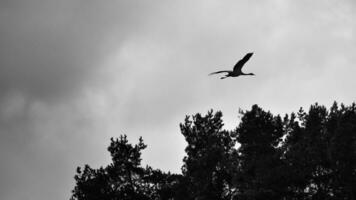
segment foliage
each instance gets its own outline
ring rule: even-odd
[[[105,168],[93,169],[87,165],[82,170],[79,166],[77,169],[77,175],[75,175],[76,185],[73,191],[72,199],[79,200],[129,200],[134,199],[138,200],[161,199],[169,199],[172,192],[171,192],[180,176],[163,173],[159,170],[154,170],[149,167],[144,168],[140,166],[141,158],[141,151],[147,147],[143,142],[142,138],[139,139],[139,143],[133,146],[129,143],[125,134],[118,139],[111,139],[111,143],[108,149],[112,158],[112,163]]]
[[[187,179],[188,185],[189,196],[185,197],[188,199],[229,199],[231,195],[231,179],[232,179],[230,171],[232,167],[232,155],[236,150],[234,149],[235,143],[231,133],[222,129],[223,125],[221,117],[223,113],[219,112],[213,114],[213,111],[209,111],[207,115],[203,117],[199,113],[192,117],[192,121],[188,116],[185,120],[185,123],[180,125],[182,133],[188,144],[185,150],[187,154],[187,156],[183,158],[184,164],[182,168],[183,176]]]
[[[275,116],[254,104],[249,111],[241,111],[241,121],[235,130],[229,131],[223,129],[222,113],[210,111],[204,116],[197,114],[191,117],[187,116],[184,123],[180,124],[181,132],[187,142],[186,155],[183,160],[182,174],[176,174],[166,173],[159,170],[141,166],[141,151],[147,147],[140,138],[138,144],[134,145],[129,144],[125,135],[116,140],[112,139],[108,148],[113,162],[104,168],[94,169],[86,165],[82,168],[78,167],[75,177],[76,185],[73,191],[72,200],[117,199],[123,200],[133,199],[137,200],[152,199],[188,199],[226,200],[231,199],[247,200],[270,199],[302,199],[306,200],[319,199],[337,200],[342,199],[352,200],[356,198],[356,104],[346,106],[335,104],[329,109],[314,103],[306,113],[302,108],[296,113],[292,113],[283,117]]]

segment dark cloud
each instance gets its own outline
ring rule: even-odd
[[[0,133],[0,156],[2,163],[0,170],[0,199],[61,199],[69,197],[72,184],[72,178],[74,171],[72,158],[81,155],[84,159],[89,157],[81,154],[99,143],[84,138],[93,132],[101,132],[106,128],[95,122],[99,119],[92,113],[97,114],[95,110],[90,109],[91,104],[83,99],[86,90],[93,87],[105,78],[101,64],[106,57],[114,50],[118,48],[128,35],[137,31],[142,17],[144,4],[139,5],[134,1],[108,1],[104,3],[96,1],[43,1],[39,0],[23,1],[0,1]],[[105,154],[105,146],[102,142],[99,152]],[[55,171],[59,171],[70,176],[57,176]],[[108,141],[105,132],[99,135]],[[120,66],[116,66],[116,71],[120,72]],[[78,149],[80,141],[83,145]]]
[[[31,1],[2,1],[0,24],[1,29],[0,48],[0,95],[14,90],[36,98],[63,98],[78,90],[86,84],[90,84],[91,76],[95,76],[101,61],[124,40],[128,33],[134,32],[140,21],[142,10],[134,1],[109,1],[105,3],[94,1],[47,1],[33,0]]]

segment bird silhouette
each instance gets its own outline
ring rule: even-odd
[[[223,79],[224,79],[228,77],[237,77],[241,75],[256,75],[252,73],[244,73],[242,72],[242,68],[244,65],[250,58],[253,54],[252,51],[251,53],[247,53],[243,58],[236,63],[232,71],[230,70],[225,70],[213,72],[208,75],[212,75],[220,73],[228,73],[223,77],[220,78]]]

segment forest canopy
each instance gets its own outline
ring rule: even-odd
[[[339,105],[335,102],[330,109],[318,104],[313,104],[307,112],[301,108],[298,112],[280,116],[264,110],[256,104],[249,110],[240,112],[242,119],[235,130],[223,130],[222,112],[209,111],[206,115],[196,114],[185,118],[184,122],[180,124],[181,132],[187,143],[181,174],[168,173],[146,166],[141,166],[141,151],[146,148],[142,138],[134,145],[128,142],[126,135],[122,135],[116,139],[111,139],[108,149],[111,155],[112,162],[107,166],[94,169],[87,165],[78,168],[75,177],[76,184],[72,192],[71,200],[145,200],[158,199],[193,200],[228,200],[237,199],[241,200],[290,199],[356,199],[356,107],[355,103],[348,106]]]

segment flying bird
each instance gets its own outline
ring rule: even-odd
[[[251,53],[247,53],[243,58],[236,63],[232,71],[230,70],[224,70],[210,73],[209,75],[211,75],[221,73],[228,73],[223,77],[220,78],[223,79],[224,79],[228,77],[236,77],[242,75],[256,75],[252,73],[244,73],[242,72],[242,68],[244,65],[250,58],[253,54],[251,51]]]

